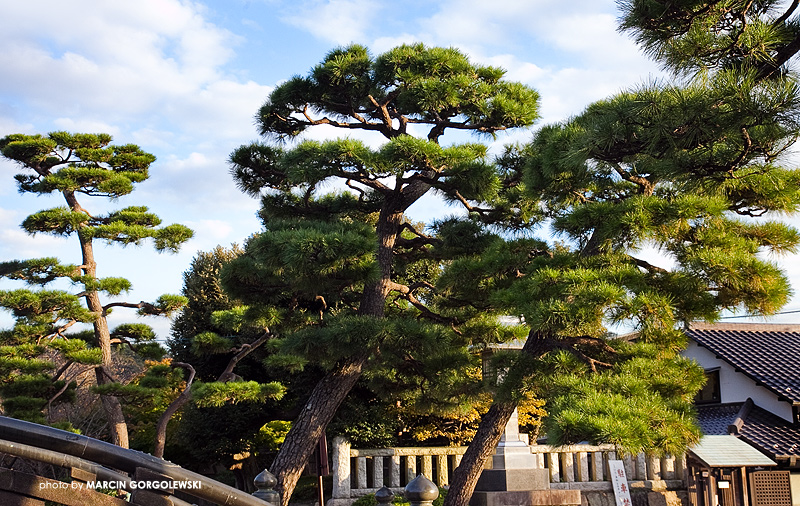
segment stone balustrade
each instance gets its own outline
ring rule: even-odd
[[[353,449],[345,438],[335,438],[332,443],[333,477],[332,502],[327,506],[348,506],[358,497],[376,492],[385,485],[395,493],[402,493],[403,487],[421,473],[442,488],[447,486],[467,447],[435,447],[368,449]],[[550,485],[551,489],[576,489],[586,492],[602,492],[611,490],[607,461],[618,459],[614,447],[610,445],[597,446],[583,445],[556,447],[545,445],[530,445],[530,450],[536,457],[539,469],[549,469]],[[622,456],[631,489],[664,490],[684,487],[685,457],[658,458],[641,454],[635,457]]]
[[[668,486],[672,488],[681,484],[668,482],[683,482],[685,470],[685,457],[659,457],[642,454],[635,456],[630,455],[618,457],[613,445],[603,445],[599,446],[583,445],[556,447],[545,445],[530,445],[531,452],[537,457],[538,466],[549,470],[551,488],[569,488],[587,490],[611,490],[610,479],[608,475],[608,460],[622,460],[626,471],[626,475],[633,488],[637,482],[643,482],[640,486]]]

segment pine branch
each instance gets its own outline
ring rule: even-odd
[[[668,270],[654,265],[642,259],[637,258],[629,255],[629,257],[637,266],[642,268],[650,272],[667,273]]]
[[[393,190],[376,178],[371,177],[362,171],[360,171],[356,174],[351,172],[341,171],[333,174],[334,175],[348,181],[354,180],[368,187],[385,194],[392,192]],[[350,188],[357,189],[350,184],[347,184]],[[356,190],[360,192],[364,190]]]
[[[460,193],[457,189],[452,195],[456,197],[459,201],[466,209],[468,212],[475,213],[485,216],[491,213],[493,209],[482,208],[471,205]]]
[[[771,61],[762,64],[758,71],[757,77],[760,81],[771,77],[794,56],[800,51],[800,34],[790,42],[782,47],[774,56]],[[797,6],[797,0],[792,5]]]
[[[381,118],[385,126],[386,132],[383,133],[388,137],[392,137],[391,132],[393,131],[392,120],[387,107],[389,102],[385,101],[379,104],[371,94],[367,96],[369,101],[373,104],[380,113]]]
[[[622,179],[638,185],[641,189],[642,194],[646,196],[651,196],[655,188],[655,184],[644,177],[635,175],[625,170],[619,163],[611,163],[611,165],[617,173]]]
[[[185,387],[178,397],[171,402],[159,419],[156,427],[155,442],[153,455],[159,458],[163,458],[166,439],[166,432],[168,423],[172,416],[188,402],[191,398],[191,388],[196,372],[194,368],[190,364],[181,362],[173,362],[169,365],[174,368],[179,367],[185,369],[189,374]]]
[[[592,372],[597,373],[597,367],[612,368],[612,364],[598,360],[589,356],[577,347],[582,345],[596,348],[613,355],[617,353],[605,340],[588,336],[578,336],[559,339],[556,347],[566,350],[587,364],[590,368]]]
[[[52,380],[57,380],[61,375],[65,373],[68,368],[75,362],[72,361],[68,361],[53,375]]]
[[[161,310],[156,306],[151,303],[143,301],[138,303],[118,302],[110,303],[103,306],[103,311],[104,315],[108,313],[108,309],[115,307],[120,307],[136,309],[143,309],[149,314],[160,314]]]
[[[428,288],[433,290],[435,287],[429,283],[423,281],[415,283],[411,286],[407,286],[390,280],[389,285],[389,289],[399,293],[402,298],[406,300],[422,313],[422,316],[439,323],[450,325],[453,330],[460,336],[462,332],[457,329],[458,319],[445,317],[432,311],[418,299],[413,292],[420,288]]]
[[[308,113],[309,104],[306,104],[301,112],[306,121],[299,120],[295,117],[294,121],[306,126],[327,125],[345,129],[356,129],[373,131],[377,131],[390,138],[399,135],[391,131],[387,132],[385,124],[381,123],[360,122],[354,123],[344,122],[333,120],[326,116],[318,119],[312,118]]]
[[[774,21],[772,25],[776,27],[786,21],[797,8],[800,3],[800,0],[793,0],[793,1],[783,14],[778,18]]]
[[[441,240],[424,234],[416,230],[413,226],[408,223],[404,223],[401,227],[400,232],[407,230],[414,234],[416,237],[412,239],[407,239],[399,235],[396,241],[396,246],[405,248],[421,250],[424,246],[429,245],[433,246],[442,244]]]
[[[52,340],[58,337],[65,337],[64,332],[78,322],[76,320],[70,320],[70,321],[59,327],[50,335],[45,338]]]
[[[57,392],[48,400],[47,405],[47,412],[50,413],[52,403],[59,397],[68,390],[70,385],[70,381],[65,380],[64,384],[61,389]],[[77,376],[85,371],[89,369],[89,366],[85,366],[74,375]],[[68,365],[72,365],[72,362],[69,362]]]
[[[236,378],[236,375],[232,372],[240,360],[244,358],[267,341],[272,335],[268,328],[265,328],[264,334],[254,341],[255,342],[242,344],[238,349],[234,349],[235,353],[228,363],[225,369],[219,376],[217,381],[222,382],[227,382]]]

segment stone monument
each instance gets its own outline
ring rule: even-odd
[[[549,469],[539,468],[537,460],[530,450],[527,435],[519,433],[518,413],[515,409],[505,428],[504,433],[493,456],[487,461],[478,481],[469,506],[516,506],[545,505],[564,506],[581,504],[580,490],[550,490]]]

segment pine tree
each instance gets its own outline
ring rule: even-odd
[[[209,252],[199,252],[192,261],[190,267],[183,275],[183,284],[182,295],[187,298],[187,303],[175,318],[171,327],[171,334],[168,344],[170,355],[175,360],[192,363],[200,378],[216,377],[228,360],[218,353],[199,353],[198,347],[200,343],[193,342],[196,336],[209,332],[217,335],[227,333],[224,329],[214,325],[213,316],[214,312],[231,310],[240,305],[224,293],[219,277],[222,266],[242,253],[242,249],[235,245],[230,248],[218,247]],[[255,339],[255,336],[242,336],[246,339]]]
[[[800,49],[800,28],[797,3],[774,0],[751,2],[728,0],[709,2],[676,2],[664,0],[626,0],[619,3],[622,13],[620,30],[629,32],[646,53],[672,71],[689,76],[726,69],[740,71],[745,70],[754,72],[759,79],[780,77],[786,73],[788,65]]]
[[[421,45],[401,46],[373,58],[364,47],[355,45],[331,51],[306,77],[297,76],[276,88],[258,114],[260,134],[288,140],[315,126],[326,125],[347,131],[358,130],[380,134],[386,143],[375,149],[351,138],[324,142],[304,141],[289,149],[257,143],[239,148],[231,156],[234,175],[243,191],[263,198],[262,216],[267,230],[245,244],[245,254],[223,271],[223,282],[232,295],[253,307],[271,308],[285,336],[283,357],[304,357],[327,370],[294,423],[272,467],[285,506],[302,469],[329,421],[371,360],[405,334],[409,351],[433,343],[465,351],[472,334],[460,328],[469,319],[479,319],[479,312],[467,307],[450,315],[437,313],[425,305],[432,287],[429,274],[415,259],[432,259],[431,269],[452,256],[484,247],[497,238],[481,230],[480,222],[506,218],[523,224],[534,214],[533,210],[498,206],[487,216],[472,205],[518,186],[517,174],[497,175],[488,160],[486,145],[462,143],[445,147],[438,143],[446,131],[456,130],[491,135],[506,129],[531,125],[536,117],[538,94],[520,84],[503,81],[503,70],[473,65],[456,49],[430,48]],[[428,193],[435,193],[477,215],[478,227],[450,219],[438,225],[439,238],[409,223],[404,212]],[[322,186],[334,180],[350,191],[324,196]],[[406,264],[411,272],[401,273]]]
[[[95,240],[122,245],[137,245],[151,239],[157,251],[177,251],[181,244],[192,237],[192,231],[181,225],[160,226],[161,220],[144,206],[131,206],[103,215],[91,214],[79,200],[80,196],[106,198],[113,201],[132,192],[135,184],[145,181],[155,157],[134,145],[113,145],[111,136],[104,134],[74,134],[54,131],[46,136],[14,134],[0,140],[0,152],[2,156],[17,163],[24,171],[16,176],[20,192],[41,195],[59,193],[65,198],[66,206],[41,211],[26,218],[21,225],[28,233],[75,237],[81,251],[81,264],[66,265],[53,258],[6,262],[0,265],[0,275],[36,286],[45,286],[57,280],[65,280],[77,287],[77,293],[60,290],[16,290],[0,292],[0,304],[11,311],[17,320],[14,329],[2,333],[3,386],[4,407],[8,413],[23,416],[23,412],[11,408],[14,390],[36,378],[38,395],[30,391],[26,395],[39,401],[29,404],[30,410],[42,412],[65,388],[57,382],[81,365],[92,365],[99,389],[114,384],[115,378],[112,361],[112,342],[127,343],[142,352],[159,348],[149,327],[141,324],[124,324],[111,331],[105,317],[114,307],[136,308],[141,315],[165,315],[177,309],[184,303],[183,297],[166,295],[151,303],[101,302],[101,294],[117,296],[129,290],[132,284],[124,278],[99,278],[93,247]],[[112,442],[124,447],[128,447],[128,430],[118,397],[103,392],[100,397],[107,416]],[[92,336],[66,333],[67,329],[78,323],[90,323],[93,328]],[[62,366],[53,374],[56,364],[49,359],[55,353]]]
[[[261,365],[263,347],[273,336],[269,328],[272,320],[247,310],[238,300],[224,293],[220,282],[220,272],[224,264],[238,257],[244,252],[235,245],[228,249],[218,247],[210,252],[199,252],[184,275],[183,294],[188,301],[172,324],[172,334],[169,344],[173,365],[188,371],[189,376],[181,395],[170,404],[159,420],[156,429],[154,455],[161,457],[165,449],[167,424],[172,416],[189,403],[195,409],[208,408],[238,410],[230,405],[241,403],[262,403],[268,400],[278,400],[284,395],[285,387],[265,374]],[[193,424],[189,431],[202,430],[197,425],[206,423],[203,419]],[[219,430],[216,419],[209,423],[209,431]],[[242,441],[248,438],[243,434],[237,434]],[[264,424],[262,419],[255,429]],[[193,385],[195,377],[200,381]],[[212,447],[217,442],[208,442]],[[193,452],[201,451],[198,447]]]
[[[486,457],[490,455],[515,404],[515,392],[524,386],[548,399],[546,428],[556,444],[578,441],[612,442],[629,452],[678,453],[698,435],[690,424],[692,395],[701,380],[698,370],[675,355],[684,343],[678,324],[697,319],[716,320],[724,309],[765,315],[777,311],[787,300],[791,291],[784,274],[762,254],[794,252],[800,238],[794,229],[764,216],[797,212],[799,171],[782,168],[778,163],[797,137],[798,92],[795,79],[784,67],[797,50],[795,3],[771,18],[776,3],[713,2],[688,5],[656,1],[623,2],[623,29],[631,30],[649,53],[659,58],[666,67],[693,78],[688,84],[648,86],[598,102],[570,121],[542,128],[531,143],[511,157],[524,166],[526,192],[545,212],[563,242],[534,253],[534,262],[521,256],[509,263],[518,273],[518,280],[496,294],[532,328],[522,354],[507,363],[506,381],[453,478],[446,506],[466,505]],[[619,342],[604,336],[607,321],[634,323],[640,337],[634,342]],[[663,268],[638,256],[640,248],[655,245],[665,257]],[[462,276],[481,272],[483,265],[459,265]],[[466,296],[474,292],[474,286],[452,285]]]

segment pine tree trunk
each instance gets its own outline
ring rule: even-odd
[[[100,395],[101,402],[105,411],[112,443],[123,448],[129,448],[129,443],[127,425],[120,401],[116,396],[106,395]],[[95,370],[98,385],[109,383],[103,366],[97,366]]]
[[[281,494],[281,506],[286,506],[302,471],[324,431],[343,401],[359,379],[363,369],[373,350],[365,350],[365,352],[348,358],[339,363],[317,384],[302,411],[291,427],[272,466],[271,471],[277,478],[276,490]],[[403,218],[403,213],[399,210],[409,205],[398,195],[396,200],[388,201],[382,210],[376,225],[377,245],[376,258],[381,275],[378,280],[365,286],[359,308],[359,315],[380,318],[384,317],[386,299],[390,290],[393,251]]]
[[[94,324],[94,333],[101,351],[101,364],[94,369],[98,385],[115,382],[112,372],[112,366],[110,332],[97,292],[89,292],[86,296],[88,310],[100,314]],[[108,395],[101,395],[101,401],[105,411],[112,443],[124,448],[129,448],[129,443],[127,425],[120,401],[116,396]]]
[[[95,337],[101,352],[101,364],[94,369],[98,386],[115,381],[112,372],[111,343],[110,332],[104,310],[97,291],[89,289],[84,296],[89,310],[98,316],[93,325]],[[121,404],[117,397],[108,395],[101,395],[101,401],[107,417],[112,443],[124,448],[129,448],[128,430]],[[80,243],[82,254],[82,268],[84,275],[97,280],[96,262],[94,258],[92,241],[91,237],[85,236],[80,226],[77,235]],[[73,192],[65,191],[64,196],[71,210],[77,212],[86,212],[78,202]]]
[[[327,426],[335,414],[339,406],[358,380],[369,355],[363,354],[345,361],[328,373],[316,386],[301,413],[295,421],[281,446],[281,450],[273,463],[271,472],[276,476],[278,482],[276,489],[281,495],[281,506],[286,506],[303,469]]]
[[[506,425],[516,407],[516,403],[510,402],[494,403],[489,410],[482,418],[474,439],[467,449],[459,465],[454,471],[449,490],[445,498],[443,506],[466,506],[469,502],[484,466],[485,461],[493,454],[503,434]]]
[[[483,469],[485,460],[492,455],[500,440],[506,425],[517,406],[517,402],[505,401],[501,402],[495,401],[487,413],[482,418],[475,436],[470,444],[459,465],[454,471],[449,490],[442,506],[467,506]],[[521,352],[536,357],[540,357],[555,347],[551,336],[539,331],[531,331]]]

